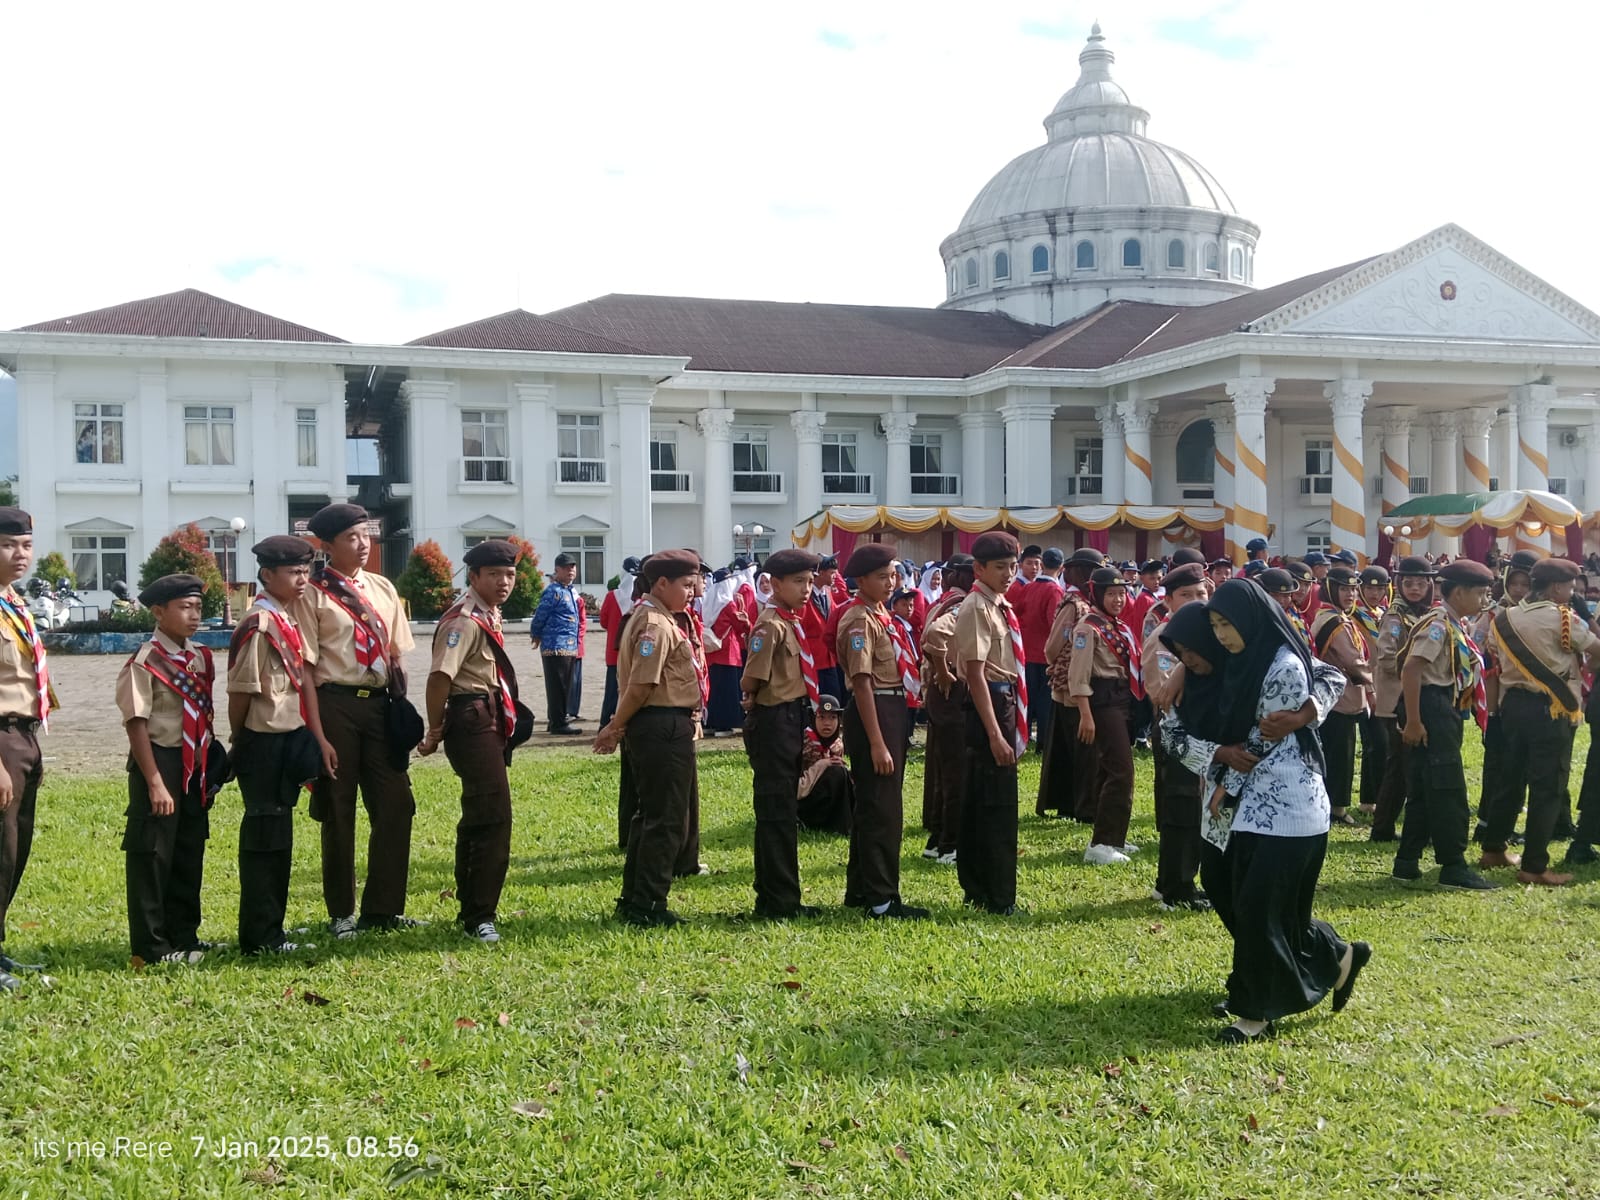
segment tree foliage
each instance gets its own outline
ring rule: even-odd
[[[397,591],[409,604],[412,617],[419,619],[435,619],[446,611],[455,600],[456,590],[453,580],[453,566],[437,541],[431,539],[418,544],[413,550],[404,569],[395,582]]]
[[[193,523],[188,523],[163,538],[140,568],[139,583],[141,589],[167,575],[184,573],[196,575],[206,583],[202,601],[202,613],[205,618],[220,616],[225,603],[226,586],[216,559],[208,548],[208,535]]]
[[[521,554],[516,569],[516,581],[511,595],[502,607],[502,618],[506,620],[518,620],[530,617],[537,608],[544,589],[544,577],[539,568],[540,556],[531,543],[512,534],[506,540],[517,546]]]
[[[72,588],[76,589],[78,582],[74,572],[70,568],[64,556],[58,551],[52,551],[38,560],[34,566],[34,576],[43,579],[51,588],[55,588],[61,579],[66,579]]]

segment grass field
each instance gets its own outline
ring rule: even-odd
[[[1150,847],[1124,868],[1082,866],[1083,826],[1023,819],[1022,918],[979,917],[961,908],[954,870],[922,861],[919,836],[906,837],[903,894],[935,909],[932,923],[871,925],[841,911],[845,842],[820,836],[801,842],[808,900],[833,909],[816,923],[757,925],[732,918],[751,904],[749,776],[741,754],[716,750],[702,757],[704,857],[718,872],[674,888],[674,906],[694,923],[676,931],[636,931],[607,920],[621,869],[612,841],[617,762],[572,753],[521,757],[514,775],[517,824],[498,949],[468,943],[450,925],[455,789],[447,768],[420,766],[410,911],[435,923],[425,930],[334,945],[318,927],[315,952],[268,964],[217,954],[197,968],[128,971],[121,854],[122,781],[47,780],[34,859],[13,912],[12,954],[48,958],[56,984],[0,999],[0,1043],[7,1057],[0,1193],[41,1197],[426,1196],[1349,1197],[1592,1197],[1600,1195],[1600,880],[1591,868],[1567,891],[1442,892],[1388,881],[1389,854],[1356,831],[1336,832],[1319,894],[1319,914],[1377,949],[1349,1010],[1291,1018],[1276,1042],[1228,1050],[1211,1040],[1230,945],[1214,917],[1161,913],[1148,897],[1155,863],[1145,757],[1133,839]],[[230,788],[213,815],[203,935],[235,941],[237,796]],[[315,828],[301,815],[290,916],[305,924],[320,917]],[[171,1159],[138,1157],[114,1138],[171,1143]],[[919,755],[907,791],[921,797]]]

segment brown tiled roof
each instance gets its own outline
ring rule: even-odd
[[[1125,301],[1110,301],[1082,316],[1061,326],[1003,361],[999,366],[1074,369],[1093,369],[1117,362],[1170,321],[1182,310],[1175,306]]]
[[[644,354],[642,349],[517,308],[504,313],[421,337],[407,344],[415,346],[602,354]]]
[[[158,337],[198,337],[284,341],[339,343],[345,339],[277,318],[191,288],[172,293],[138,300],[23,327],[18,332],[82,333]]]
[[[942,378],[974,376],[1038,338],[1045,330],[999,314],[932,309],[709,299],[612,294],[547,314],[564,325],[577,326],[654,354],[690,356],[693,370]]]

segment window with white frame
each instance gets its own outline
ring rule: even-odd
[[[207,548],[213,556],[225,582],[231,584],[240,581],[238,576],[237,537],[230,531],[207,532]]]
[[[1124,241],[1122,251],[1122,265],[1126,268],[1142,268],[1142,243],[1136,238],[1129,238]]]
[[[1302,495],[1332,495],[1333,440],[1323,438],[1307,438],[1304,447],[1304,473],[1300,479],[1299,490]]]
[[[126,535],[96,534],[75,534],[70,537],[69,546],[73,571],[79,589],[86,591],[108,590],[113,582],[128,579],[128,544]]]
[[[296,458],[298,466],[304,468],[314,468],[318,465],[317,454],[317,408],[296,408]]]
[[[1210,419],[1200,419],[1189,424],[1179,435],[1175,449],[1176,480],[1180,485],[1203,485],[1209,489],[1214,485],[1215,471],[1215,432]],[[1184,498],[1194,498],[1186,492]]]
[[[993,259],[993,278],[998,282],[1010,279],[1010,260],[1008,252],[1002,250],[996,252]]]
[[[74,405],[75,431],[75,461],[81,464],[123,464],[124,405],[120,404],[78,403]]]
[[[732,435],[733,491],[737,493],[778,493],[782,491],[782,475],[771,471],[768,432],[763,429],[735,429]]]
[[[1208,273],[1220,274],[1220,254],[1218,245],[1214,241],[1206,244],[1204,255],[1204,268]]]
[[[1075,268],[1081,270],[1093,270],[1096,265],[1096,256],[1094,244],[1086,239],[1077,243],[1075,250]]]
[[[1048,247],[1042,243],[1033,247],[1031,254],[1031,268],[1033,273],[1038,274],[1047,273],[1050,269],[1050,252]]]
[[[979,282],[979,268],[976,258],[970,257],[966,260],[965,269],[966,287],[971,288],[977,287]]]
[[[1304,541],[1307,553],[1314,552],[1320,552],[1326,554],[1332,551],[1331,537],[1330,533],[1321,533],[1307,532],[1304,536]]]
[[[557,416],[557,445],[558,483],[603,484],[607,482],[607,471],[602,436],[602,419],[600,414],[562,413]]]
[[[679,449],[676,429],[653,429],[651,436],[650,453],[651,491],[661,493],[686,493],[692,490],[689,473],[679,470]]]
[[[603,586],[606,581],[605,568],[606,539],[604,534],[575,534],[563,533],[561,537],[561,551],[577,560],[577,572],[574,582],[576,586]]]
[[[1244,278],[1244,255],[1241,248],[1235,247],[1230,252],[1230,277],[1239,281]]]
[[[462,445],[462,481],[469,482],[505,483],[510,479],[509,441],[507,411],[477,409],[461,411]]]
[[[862,495],[871,493],[871,476],[858,474],[858,434],[851,431],[822,433],[821,457],[823,474],[823,491],[827,494]]]
[[[943,435],[939,433],[912,433],[910,444],[911,493],[915,496],[957,496],[959,489],[959,477],[943,473]]]
[[[235,410],[233,406],[197,405],[186,405],[184,409],[185,461],[188,466],[232,466],[235,460]]]
[[[1167,268],[1175,270],[1184,270],[1186,263],[1186,252],[1185,243],[1180,238],[1174,238],[1169,241],[1167,249]]]
[[[1081,436],[1074,439],[1073,474],[1067,485],[1067,495],[1072,496],[1101,495],[1103,488],[1103,442],[1100,436]]]

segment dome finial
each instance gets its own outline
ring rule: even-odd
[[[1091,33],[1091,37],[1097,37],[1101,36],[1101,27],[1097,19],[1092,24]]]

